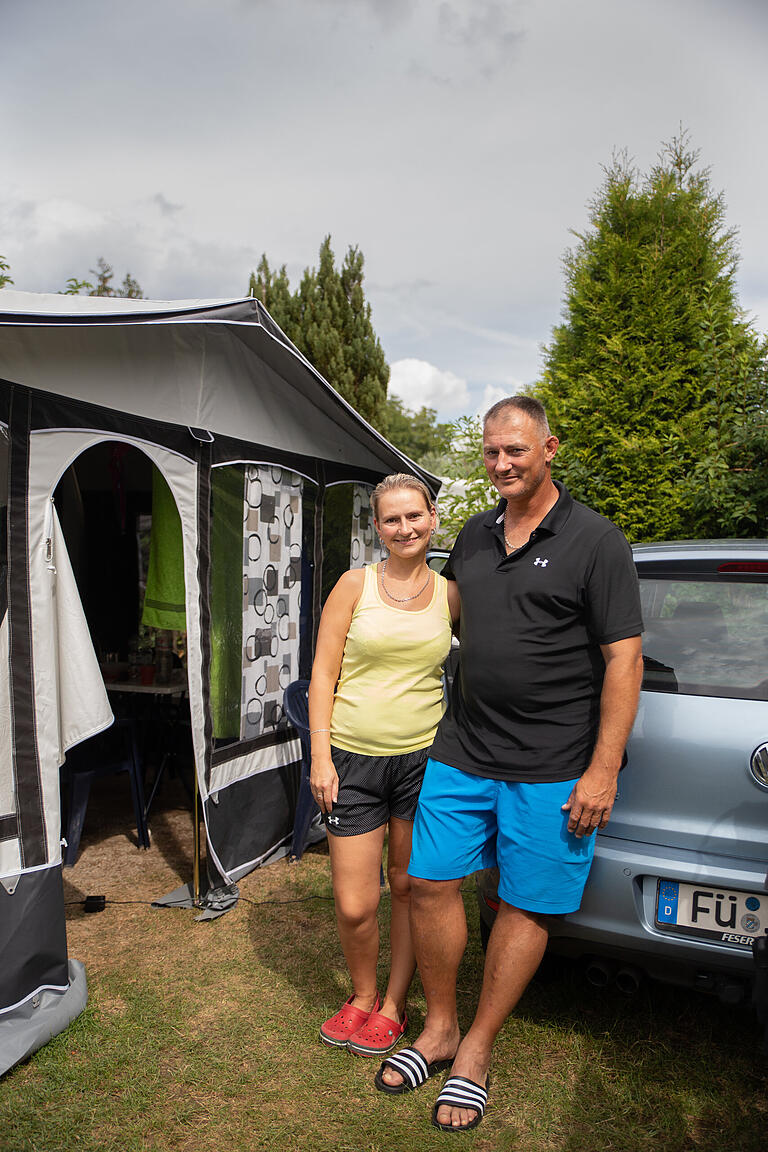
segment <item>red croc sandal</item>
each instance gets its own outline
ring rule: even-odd
[[[350,1036],[363,1026],[372,1014],[377,1012],[381,1003],[377,994],[373,1008],[370,1013],[353,1006],[352,1002],[355,998],[354,993],[345,1003],[340,1010],[322,1024],[320,1028],[320,1039],[325,1043],[331,1046],[346,1047]]]
[[[347,1042],[347,1046],[350,1051],[361,1056],[377,1056],[390,1052],[404,1034],[407,1028],[407,1014],[404,1014],[402,1023],[398,1023],[374,1010],[363,1025],[350,1036]]]

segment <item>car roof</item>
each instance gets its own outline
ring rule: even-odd
[[[673,559],[720,560],[741,558],[756,560],[768,560],[768,539],[723,539],[719,540],[686,540],[634,545],[632,550],[636,561],[661,561]]]

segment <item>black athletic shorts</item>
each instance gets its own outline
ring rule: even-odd
[[[339,796],[331,812],[323,815],[327,830],[337,836],[361,835],[378,828],[387,823],[391,817],[413,821],[429,752],[429,748],[401,755],[375,757],[350,752],[331,746],[332,759],[339,778]]]

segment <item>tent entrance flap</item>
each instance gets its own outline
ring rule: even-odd
[[[35,557],[35,541],[45,535],[40,512],[55,491],[92,637],[104,668],[110,656],[126,667],[130,639],[137,636],[143,597],[141,564],[138,545],[143,517],[149,524],[152,510],[152,476],[156,471],[164,487],[171,492],[178,518],[183,548],[181,575],[189,623],[186,631],[187,673],[191,713],[196,713],[198,736],[194,760],[204,764],[202,673],[200,658],[197,567],[197,469],[194,461],[139,439],[109,436],[89,429],[53,429],[34,431],[30,437],[30,556]],[[36,652],[44,653],[46,608],[31,581],[33,633]],[[41,751],[54,748],[57,707],[53,705],[50,716],[38,714],[38,741]],[[60,816],[57,773],[49,823],[58,845]],[[61,688],[77,687],[78,672],[70,667]],[[102,674],[97,663],[96,676],[104,693]],[[190,724],[195,742],[195,719]]]

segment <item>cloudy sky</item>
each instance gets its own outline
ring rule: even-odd
[[[588,206],[615,151],[625,149],[642,172],[654,163],[661,145],[685,125],[740,236],[739,300],[762,332],[768,330],[768,243],[766,117],[768,110],[768,2],[761,0],[135,0],[0,0],[0,245],[18,289],[57,292],[71,275],[86,279],[100,255],[114,266],[118,282],[129,270],[150,298],[242,297],[262,252],[296,283],[329,232],[339,260],[350,244],[362,248],[374,324],[392,368],[392,389],[413,408],[427,402],[444,418],[474,412],[538,376],[544,344],[563,306],[562,254],[587,221]]]

